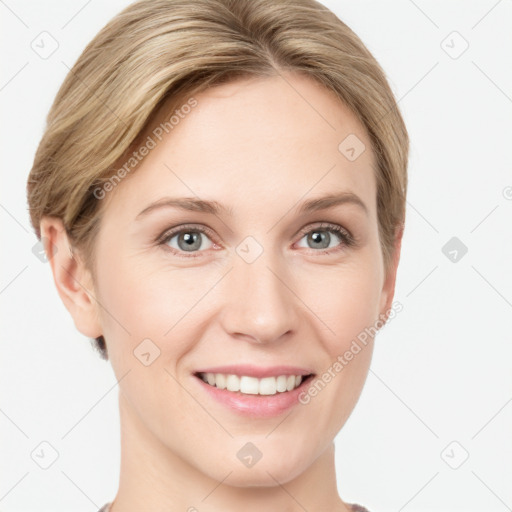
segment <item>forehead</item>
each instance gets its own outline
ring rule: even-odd
[[[192,108],[175,108],[172,112],[165,103],[141,138],[143,144],[150,139],[155,143],[135,169],[114,191],[113,203],[120,202],[125,209],[132,205],[137,208],[166,194],[191,196],[228,202],[228,207],[235,207],[238,199],[247,209],[251,202],[255,211],[265,208],[265,201],[290,201],[327,192],[349,190],[365,198],[371,211],[375,203],[374,158],[368,134],[354,114],[332,93],[308,77],[289,74],[267,78],[248,78],[214,87],[193,96],[194,104],[185,96],[182,105],[195,104]]]

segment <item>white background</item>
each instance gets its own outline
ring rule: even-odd
[[[363,503],[371,512],[428,511],[512,511],[512,355],[510,327],[512,312],[512,8],[512,1],[324,0],[327,5],[358,34],[384,68],[398,100],[411,137],[407,221],[395,299],[403,303],[404,309],[378,336],[371,373],[355,411],[336,440],[339,493],[345,501]],[[0,1],[0,29],[2,64],[0,87],[2,159],[1,163],[0,220],[2,235],[0,290],[2,359],[0,368],[1,400],[0,511],[95,511],[116,495],[119,473],[119,424],[116,381],[108,362],[101,361],[88,342],[75,328],[54,287],[50,268],[31,252],[37,240],[29,225],[24,187],[50,105],[69,68],[100,28],[129,2],[120,0]],[[60,45],[53,55],[42,60],[30,46],[42,31],[48,31]],[[45,471],[30,456],[43,440],[53,445],[60,457]],[[468,247],[468,253],[454,263],[441,250],[454,235]],[[470,46],[461,56],[453,58],[463,47],[463,37]],[[470,457],[457,469],[450,468],[460,463],[466,452]]]

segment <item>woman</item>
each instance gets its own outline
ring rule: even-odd
[[[110,361],[120,386],[121,468],[118,494],[101,511],[180,510],[359,511],[364,507],[344,502],[337,491],[333,440],[352,412],[367,376],[376,332],[394,312],[393,296],[405,214],[408,147],[407,132],[382,69],[355,34],[329,10],[313,0],[197,0],[141,0],[121,12],[90,43],[68,75],[55,100],[27,183],[32,226],[44,243],[58,292],[80,332],[93,339],[101,355]]]

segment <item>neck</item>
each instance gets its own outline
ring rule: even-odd
[[[229,472],[220,481],[213,479],[164,446],[148,429],[120,392],[121,446],[121,461],[119,489],[110,512],[133,512],[143,510],[164,510],[168,512],[216,512],[230,510],[242,510],[246,512],[274,511],[298,512],[309,511],[350,512],[350,507],[341,500],[338,494],[335,473],[334,443],[330,443],[325,451],[299,476],[283,485],[271,479],[269,486],[247,487],[238,487],[227,484]]]

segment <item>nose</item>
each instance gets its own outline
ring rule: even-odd
[[[221,322],[225,332],[234,337],[243,338],[251,342],[263,344],[281,340],[283,336],[297,330],[300,317],[298,309],[300,302],[293,292],[293,287],[289,285],[290,278],[284,264],[279,262],[265,251],[256,261],[248,263],[241,258],[235,258],[234,266],[226,277],[223,292],[226,298],[221,304]]]

